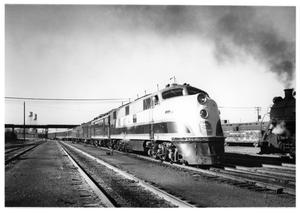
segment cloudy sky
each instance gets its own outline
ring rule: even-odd
[[[160,89],[170,82],[170,78],[175,76],[178,83],[188,83],[208,92],[221,108],[221,119],[228,119],[232,122],[256,121],[256,112],[254,107],[262,107],[262,115],[271,104],[274,96],[282,96],[284,88],[295,87],[295,7],[256,7],[162,6],[128,6],[120,5],[108,6],[100,5],[78,6],[64,5],[5,5],[5,96],[45,98],[82,98],[99,99],[104,98],[131,99],[156,90],[158,84]],[[120,105],[120,101],[75,102],[47,101],[26,101],[26,115],[30,110],[38,114],[38,123],[61,123],[78,124],[89,120],[100,114]],[[23,101],[5,100],[5,123],[23,123]]]

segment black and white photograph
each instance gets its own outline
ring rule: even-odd
[[[299,8],[294,1],[278,1],[274,4],[206,4],[187,2],[178,3],[145,1],[141,2],[100,3],[45,3],[41,2],[21,3],[3,3],[4,33],[3,112],[5,155],[3,188],[5,209],[21,210],[25,207],[142,208],[156,208],[160,210],[172,208],[277,207],[296,210],[296,12]]]

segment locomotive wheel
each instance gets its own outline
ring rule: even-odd
[[[166,154],[162,154],[161,156],[160,154],[160,160],[165,161],[168,159],[167,155]]]
[[[159,158],[158,155],[157,151],[154,150],[154,147],[150,148],[149,148],[147,152],[148,156],[153,157],[151,158],[158,159]]]
[[[186,166],[190,165],[189,164],[186,160],[183,160],[182,164]]]
[[[127,153],[131,152],[130,151],[126,145],[124,148],[124,151]]]
[[[172,164],[174,162],[175,163],[179,161],[178,158],[179,160],[179,156],[178,152],[170,152],[169,154],[169,158]]]
[[[159,159],[159,156],[157,152],[156,152],[152,149],[151,149],[148,151],[149,155],[150,156],[155,159]]]
[[[147,152],[148,156],[152,156],[152,150],[150,149],[149,148]]]
[[[152,156],[154,159],[159,159],[158,155],[156,154],[158,153],[154,153],[153,151]]]

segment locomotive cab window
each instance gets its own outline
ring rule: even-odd
[[[143,102],[143,110],[146,110],[152,108],[150,107],[156,105],[160,102],[159,101],[158,95],[154,95],[156,96],[153,96],[149,98],[144,99]]]
[[[129,106],[126,106],[125,109],[125,115],[129,115]]]
[[[163,100],[164,99],[166,99],[179,96],[183,96],[183,89],[181,88],[178,88],[174,89],[168,90],[162,93]]]
[[[151,98],[146,98],[148,99],[144,99],[143,102],[143,110],[147,110],[147,109],[151,108]]]
[[[153,105],[157,105],[159,102],[159,100],[158,95],[156,95],[152,97],[152,99]]]
[[[116,111],[114,111],[113,114],[113,119],[116,119],[117,118],[116,113]]]

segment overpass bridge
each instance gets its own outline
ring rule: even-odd
[[[30,128],[43,129],[47,129],[56,128],[54,129],[63,128],[73,128],[77,126],[79,126],[80,125],[70,124],[24,124],[26,125],[20,124],[5,124],[5,128],[13,128],[11,129],[20,128]]]
[[[45,129],[45,133],[46,139],[48,136],[48,130],[51,129],[67,129],[74,128],[80,125],[72,124],[24,124],[5,124],[5,129],[7,128],[11,128],[13,133],[16,128],[20,128],[23,129],[24,137],[25,139],[25,129],[33,128],[36,129]]]

